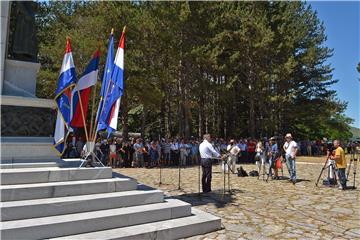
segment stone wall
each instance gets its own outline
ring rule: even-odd
[[[22,106],[13,106],[1,105],[1,136],[6,136],[47,137],[52,136],[54,131],[55,115],[54,110],[49,108],[26,107]]]

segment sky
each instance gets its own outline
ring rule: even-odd
[[[309,1],[308,4],[310,4],[315,11],[316,9],[319,19],[324,23],[326,30],[327,40],[325,44],[326,46],[334,49],[333,56],[327,60],[334,69],[332,78],[340,81],[331,87],[331,88],[337,91],[338,99],[348,102],[348,107],[345,113],[345,115],[355,120],[352,126],[360,128],[360,76],[356,69],[357,64],[360,60],[360,1]]]

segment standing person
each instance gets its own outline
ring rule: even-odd
[[[241,151],[239,147],[235,144],[235,140],[233,139],[231,139],[228,146],[227,145],[227,150],[230,154],[229,159],[230,157],[230,164],[232,173],[235,173],[236,167],[236,163],[238,156],[238,155],[240,152]]]
[[[133,147],[135,151],[134,154],[134,167],[143,167],[144,163],[144,155],[143,157],[144,151],[144,146],[143,146],[141,138],[137,138],[135,143]]]
[[[255,159],[255,153],[256,155],[255,150],[256,146],[255,142],[251,139],[249,139],[247,146],[248,156],[248,160],[252,163],[254,163]]]
[[[261,141],[260,141],[256,144],[256,148],[255,150],[256,154],[255,158],[255,162],[258,169],[259,174],[260,176],[261,171],[261,167],[264,167],[265,163],[264,154],[264,147]],[[263,173],[264,175],[264,172]]]
[[[247,162],[247,151],[246,147],[247,148],[246,144],[243,139],[240,139],[239,144],[238,142],[238,146],[240,149],[241,150],[239,163],[242,163]]]
[[[161,150],[163,150],[164,158],[164,162],[165,166],[170,165],[171,159],[171,145],[168,138],[167,140],[166,138],[166,140],[163,145],[163,149]]]
[[[76,150],[77,153],[79,157],[81,157],[81,153],[83,148],[85,144],[82,140],[82,138],[80,135],[79,137],[75,144]]]
[[[294,185],[296,182],[296,160],[295,162],[296,154],[298,149],[297,144],[295,141],[293,141],[292,135],[289,133],[287,133],[285,137],[286,141],[284,144],[283,148],[285,152],[286,164],[289,172],[290,178]]]
[[[95,153],[97,158],[102,162],[102,158],[103,154],[101,150],[101,145],[100,138],[98,138],[95,145]]]
[[[278,169],[275,164],[276,159],[279,157],[279,152],[277,142],[275,137],[271,137],[273,138],[270,138],[271,149],[269,153],[268,152],[269,160],[269,176],[272,177],[272,168],[274,171],[274,179],[279,179],[278,174]]]
[[[202,189],[204,193],[211,192],[211,188],[212,168],[212,158],[216,157],[220,157],[220,155],[214,148],[211,144],[211,138],[210,134],[205,134],[203,138],[203,142],[200,144],[199,149],[200,154],[201,158],[202,172]]]
[[[155,166],[158,167],[160,163],[161,159],[161,148],[160,143],[157,139],[155,142],[157,151],[158,151],[158,156],[156,160]]]
[[[110,149],[109,156],[109,166],[113,168],[114,167],[116,167],[117,156],[116,149],[116,142],[117,141],[113,140],[110,142],[109,151]]]
[[[147,168],[151,167],[150,166],[150,156],[149,151],[151,147],[151,143],[150,145],[149,140],[146,140],[144,146],[142,150],[143,152],[143,158],[144,166]]]
[[[197,165],[198,163],[199,147],[199,145],[197,141],[193,140],[192,139],[191,150],[191,155],[192,165]]]
[[[121,154],[121,150],[123,146],[123,139],[119,138],[117,138],[115,144],[116,142],[116,151],[117,155],[116,166],[118,167],[122,167],[124,165],[124,161]]]
[[[129,142],[125,141],[124,141],[122,145],[122,148],[120,149],[120,153],[123,160],[123,166],[126,167],[131,167],[131,160],[130,155],[131,155],[130,151],[131,153],[131,148],[129,144]]]
[[[171,155],[172,165],[178,165],[179,157],[179,145],[176,139],[175,138],[171,144]]]
[[[340,181],[339,188],[339,189],[344,190],[346,189],[346,181],[347,181],[345,172],[346,172],[347,163],[346,161],[345,154],[343,149],[340,145],[340,141],[338,140],[334,140],[333,144],[335,149],[335,154],[330,156],[331,161],[332,160],[335,160],[337,171],[338,177]]]
[[[104,165],[106,166],[108,161],[109,151],[109,145],[106,139],[104,139],[101,144],[100,147],[101,152],[103,153],[102,158],[101,160]]]
[[[184,166],[186,165],[187,151],[187,147],[184,139],[182,139],[180,145],[179,144],[180,154],[180,165]]]
[[[152,141],[148,151],[149,153],[150,167],[152,167],[156,166],[158,158],[159,158],[159,153],[157,147],[156,141]]]

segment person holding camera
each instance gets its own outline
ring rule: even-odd
[[[202,174],[202,189],[204,193],[205,193],[211,192],[211,188],[212,168],[212,160],[215,156],[215,158],[220,158],[220,154],[215,150],[211,143],[211,138],[210,134],[205,134],[203,138],[203,142],[199,145],[199,150],[201,158]]]
[[[298,148],[297,143],[294,141],[293,140],[292,135],[289,133],[287,133],[285,137],[286,141],[283,146],[285,153],[286,164],[289,172],[290,178],[290,182],[291,180],[294,185],[296,182],[296,164],[295,160]]]
[[[345,153],[343,149],[340,145],[340,141],[338,140],[334,140],[333,143],[335,150],[335,154],[331,155],[330,154],[330,159],[335,161],[337,170],[337,174],[340,182],[339,187],[339,189],[344,190],[346,189],[346,170],[347,164],[345,156]]]

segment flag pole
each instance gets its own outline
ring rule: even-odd
[[[86,126],[86,122],[84,116],[84,112],[83,108],[82,101],[81,97],[80,92],[77,87],[77,85],[75,85],[75,87],[77,91],[79,98],[81,112],[83,121],[84,128],[85,132],[86,140],[88,143],[88,135]],[[69,35],[67,38],[68,39],[70,39]]]
[[[95,139],[97,134],[98,128],[97,129],[98,119],[100,115],[101,117],[104,107],[104,106],[103,104],[101,107],[101,104],[102,101],[104,101],[104,99],[101,95],[99,103],[98,110],[99,112],[100,105],[102,110],[96,115],[94,127],[94,132],[92,138]],[[106,99],[106,98],[108,94],[108,89],[109,91],[111,81],[109,81],[106,92],[105,96],[105,101]],[[111,34],[112,36],[114,32],[114,28],[112,28],[111,30]]]
[[[94,116],[95,102],[97,86],[97,80],[96,83],[94,87],[93,88],[93,96],[92,107],[91,114],[90,129],[89,133],[90,137],[90,140],[95,142],[95,138],[94,138],[92,133],[94,125],[93,126]],[[99,42],[98,51],[102,50],[101,49],[101,42],[99,38]],[[98,75],[97,76],[98,78]]]
[[[86,142],[88,142],[89,141],[87,129],[86,125],[86,121],[85,120],[83,107],[81,97],[80,92],[77,87],[78,86],[75,86],[79,97],[80,107],[83,121],[84,129],[85,130]]]

